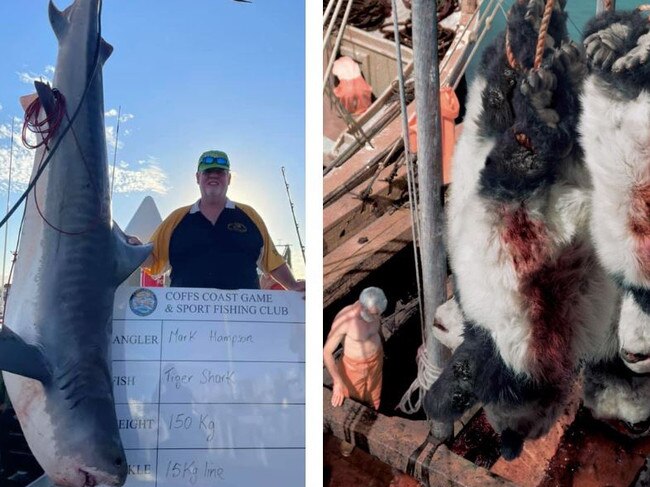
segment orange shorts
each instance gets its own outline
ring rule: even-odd
[[[374,356],[364,359],[355,359],[343,355],[341,359],[337,362],[339,371],[345,384],[348,388],[352,398],[373,405],[375,409],[379,409],[382,383],[383,353],[381,347]]]

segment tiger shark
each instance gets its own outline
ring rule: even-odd
[[[101,0],[77,0],[62,12],[50,0],[49,20],[58,41],[58,53],[52,87],[36,81],[36,96],[22,98],[23,106],[38,98],[41,108],[37,116],[40,121],[61,112],[61,101],[65,99],[65,112],[58,130],[36,154],[32,179],[49,158],[48,163],[29,196],[12,285],[8,297],[4,325],[0,334],[0,364],[8,392],[30,449],[50,479],[59,486],[90,487],[98,485],[121,486],[125,482],[128,468],[117,424],[111,376],[110,347],[114,294],[116,287],[142,263],[151,251],[150,245],[129,245],[123,232],[112,222],[104,121],[102,69],[113,48],[101,38]]]

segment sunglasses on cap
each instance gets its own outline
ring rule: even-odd
[[[225,157],[220,157],[206,156],[201,159],[200,164],[215,164],[228,166],[228,161]]]

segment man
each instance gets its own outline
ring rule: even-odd
[[[387,300],[382,290],[376,287],[371,287],[363,290],[357,302],[342,309],[335,318],[324,347],[324,363],[333,380],[332,406],[339,407],[347,396],[371,404],[375,409],[379,409],[382,383],[383,349],[380,334],[380,317],[387,307]],[[343,355],[337,364],[334,359],[334,353],[341,341],[343,345]]]
[[[154,246],[152,254],[142,266],[151,275],[161,274],[171,267],[171,287],[197,287],[225,289],[259,289],[257,266],[286,289],[298,291],[305,291],[305,281],[296,281],[291,271],[275,248],[264,223],[256,211],[248,206],[227,199],[227,192],[231,179],[229,158],[225,152],[213,150],[203,153],[199,159],[196,175],[201,197],[196,203],[174,210],[156,230],[151,239]]]

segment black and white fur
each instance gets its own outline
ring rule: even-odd
[[[585,372],[585,403],[597,417],[605,419],[620,419],[632,426],[650,419],[650,370],[650,249],[650,65],[648,58],[650,51],[650,25],[647,18],[637,12],[606,12],[591,20],[585,30],[585,41],[591,73],[586,79],[582,96],[583,110],[579,127],[587,165],[593,182],[591,230],[599,258],[607,270],[619,284],[622,300],[618,330],[620,357],[587,368]],[[633,433],[641,430],[633,427]]]
[[[562,2],[558,2],[551,19],[542,69],[537,72],[510,68],[505,55],[505,34],[501,34],[484,54],[480,70],[470,89],[465,126],[454,153],[452,187],[447,209],[447,236],[450,260],[465,322],[464,340],[454,353],[447,367],[425,396],[424,407],[429,417],[447,421],[456,419],[475,402],[482,402],[492,427],[501,435],[503,457],[511,460],[520,454],[525,439],[544,436],[560,413],[582,357],[611,356],[612,323],[616,307],[616,290],[596,259],[588,234],[590,183],[576,135],[579,106],[578,92],[584,71],[583,54],[568,41]],[[512,50],[520,67],[531,68],[543,0],[514,3],[508,22]],[[555,303],[566,313],[557,319],[568,324],[555,331],[565,338],[548,345],[561,358],[562,366],[545,363],[543,335],[552,324]],[[517,227],[517,218],[542,231],[537,237],[524,227]],[[540,311],[530,300],[533,293],[545,307]],[[562,262],[568,258],[568,273],[564,274]],[[554,273],[567,280],[554,283]],[[525,258],[539,262],[529,266]]]

